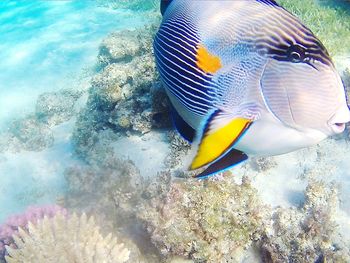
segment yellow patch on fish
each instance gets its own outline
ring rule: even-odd
[[[197,62],[196,63],[197,67],[204,71],[206,73],[214,74],[216,72],[222,67],[220,58],[217,56],[211,54],[203,45],[199,45],[197,48],[197,53],[196,58]]]
[[[197,154],[191,164],[190,169],[192,170],[197,169],[206,165],[216,160],[217,159],[230,148],[248,127],[251,123],[251,121],[243,118],[236,118],[230,122],[226,125],[216,130],[207,132],[208,133],[204,134],[199,146]]]

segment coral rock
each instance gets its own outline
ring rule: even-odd
[[[247,180],[240,185],[235,184],[229,175],[220,180],[196,181],[183,181],[173,182],[168,193],[160,198],[155,198],[151,204],[140,211],[139,217],[145,222],[145,226],[151,236],[152,241],[160,251],[163,256],[167,257],[175,255],[193,259],[197,262],[238,262],[244,251],[258,235],[264,224],[263,220],[266,209],[259,202],[255,191]]]
[[[75,103],[82,93],[77,91],[69,90],[61,90],[56,92],[49,92],[41,94],[38,98],[36,105],[36,115],[39,120],[50,125],[57,125],[63,122],[67,121],[75,114],[74,107]]]

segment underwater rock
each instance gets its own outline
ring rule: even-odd
[[[90,206],[95,211],[102,207],[105,209],[111,208],[110,211],[118,210],[122,214],[129,214],[136,208],[141,197],[143,184],[142,177],[137,169],[131,161],[124,160],[120,160],[112,156],[110,157],[105,156],[104,160],[100,163],[93,165],[85,165],[72,167],[66,170],[65,175],[68,185],[68,193],[66,203],[70,207],[83,207],[86,205]],[[98,191],[93,190],[98,188]]]
[[[336,210],[339,205],[337,189],[334,185],[327,185],[320,181],[311,181],[308,186],[305,193],[306,201],[300,209],[294,208],[287,209],[285,208],[277,208],[273,215],[273,225],[271,231],[267,232],[261,242],[261,253],[263,261],[267,263],[298,262],[322,262],[317,260],[322,258],[328,262],[349,262],[350,258],[350,254],[349,250],[343,242],[335,221]]]
[[[54,138],[52,129],[53,127],[69,120],[76,114],[74,106],[83,93],[83,91],[75,91],[66,89],[68,90],[60,90],[56,92],[47,92],[40,95],[37,100],[35,113],[26,115],[26,116],[14,120],[9,124],[8,128],[0,133],[0,152],[8,151],[13,152],[19,152],[24,150],[29,151],[41,151],[52,146],[54,142]]]
[[[149,42],[149,36],[139,32],[143,32],[141,31],[123,30],[125,31],[112,33],[106,38],[102,42],[99,49],[98,60],[101,65],[107,65],[113,63],[124,62],[129,62],[136,56],[138,56],[148,51],[147,50],[151,46]]]
[[[150,0],[146,1],[142,0],[97,0],[97,1],[101,6],[105,6],[109,8],[116,9],[130,9],[134,11],[153,11],[153,10],[158,12],[159,6],[159,0]]]
[[[120,134],[134,132],[141,134],[147,133],[153,128],[162,128],[170,126],[170,122],[167,109],[168,101],[165,94],[161,89],[161,84],[157,74],[152,51],[152,37],[155,31],[151,26],[143,30],[133,31],[124,31],[110,35],[101,46],[99,58],[101,65],[100,71],[92,78],[86,105],[81,111],[78,116],[72,138],[78,155],[86,159],[90,152],[95,146],[98,140],[98,133],[105,130],[111,130],[116,134]],[[125,46],[131,46],[125,50]]]
[[[28,229],[28,223],[30,222],[35,224],[39,220],[45,217],[49,218],[54,217],[57,213],[61,213],[63,215],[67,215],[67,210],[64,208],[57,205],[46,205],[44,206],[32,206],[27,208],[22,214],[14,215],[10,216],[0,227],[0,262],[2,263],[4,262],[6,253],[5,246],[9,246],[13,248],[17,248],[14,241],[13,236],[17,234],[20,228],[26,230]]]
[[[6,131],[1,134],[0,145],[0,152],[6,151],[17,152],[22,150],[35,151],[40,151],[44,149],[53,145],[54,139],[52,130],[50,129],[49,125],[42,123],[37,117],[33,115],[29,115],[21,119],[15,120],[11,123]]]
[[[170,143],[170,153],[166,158],[165,162],[166,166],[170,168],[174,168],[181,163],[181,157],[185,156],[190,150],[191,148],[191,144],[180,136],[178,132],[175,130],[170,130],[172,131],[168,131],[167,136]]]
[[[70,90],[66,89],[67,90],[60,90],[56,92],[47,92],[40,95],[36,103],[36,110],[35,114],[40,121],[49,125],[57,125],[61,123],[69,120],[75,113],[74,106],[76,102],[82,94],[82,92]]]
[[[118,263],[125,263],[129,258],[129,250],[125,248],[123,244],[110,234],[104,238],[100,233],[99,228],[95,223],[92,217],[88,218],[85,214],[79,217],[75,213],[71,216],[67,217],[61,214],[58,214],[51,218],[45,217],[34,224],[29,223],[28,230],[20,229],[18,234],[14,236],[14,238],[17,248],[6,247],[9,256],[5,256],[8,263],[13,262],[20,263],[55,262],[64,262],[68,263],[73,262],[95,262]]]
[[[169,175],[167,174],[157,176],[157,183],[153,182],[148,182],[141,176],[139,171],[131,161],[118,159],[114,156],[108,154],[104,156],[96,155],[89,165],[74,166],[66,170],[65,175],[68,186],[68,190],[65,199],[65,206],[71,210],[84,211],[95,216],[97,222],[103,223],[103,232],[119,232],[122,239],[127,244],[132,239],[132,244],[128,245],[130,252],[130,262],[159,262],[156,249],[153,247],[141,225],[136,219],[136,215],[143,203],[165,191],[169,181]],[[125,235],[126,239],[122,238]]]
[[[273,158],[273,157],[254,157],[249,160],[249,163],[252,168],[253,169],[258,172],[263,172],[268,170],[276,166],[277,164]]]
[[[143,221],[152,241],[164,257],[170,257],[174,255],[181,256],[199,262],[239,262],[245,251],[260,234],[265,224],[264,217],[269,208],[262,205],[258,199],[256,191],[245,177],[241,185],[234,183],[232,175],[228,172],[224,177],[217,180],[200,181],[196,180],[180,180],[172,182],[168,192],[155,198],[142,209],[137,216]]]

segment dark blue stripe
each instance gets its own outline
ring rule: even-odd
[[[195,90],[196,89],[203,91],[207,94],[206,90],[202,87],[195,83],[194,83],[187,79],[182,76],[189,73],[185,72],[184,74],[182,70],[177,70],[181,68],[177,68],[172,65],[171,66],[172,70],[173,69],[177,71],[171,71],[166,67],[171,65],[163,61],[158,61],[161,65],[161,70],[165,73],[169,80],[171,80],[174,84],[175,85],[180,86],[184,91],[185,89],[186,93],[180,90],[178,91],[184,93],[185,96],[194,101],[195,101],[208,105],[208,101],[211,101],[211,96],[205,95]],[[174,89],[177,87],[169,87]]]
[[[172,29],[172,32],[178,32],[178,33],[183,35],[182,38],[186,37],[187,38],[194,42],[194,43],[198,43],[200,40],[194,33],[189,30],[191,29],[186,28],[186,26],[178,22],[170,21],[169,23],[165,23],[166,26]]]
[[[164,45],[162,47],[166,49],[170,52],[174,52],[174,56],[175,55],[185,61],[192,66],[196,68],[198,68],[195,62],[196,60],[195,54],[197,49],[198,41],[194,44],[190,43],[185,39],[183,38],[181,34],[174,34],[165,29],[164,29],[161,34],[159,33],[157,34],[157,38],[159,38],[164,42],[169,45],[178,50],[178,52]],[[205,79],[209,81],[211,80],[211,76],[203,74],[201,76]],[[183,43],[174,37],[175,36],[183,41],[187,44],[185,49]],[[198,74],[199,73],[193,70],[194,69],[189,68],[189,70],[196,74]],[[188,69],[188,66],[181,62],[181,67],[183,64],[185,68]],[[187,58],[183,55],[181,53],[185,54],[192,59]],[[178,43],[175,47],[173,42]],[[187,52],[186,48],[188,49],[192,52]],[[165,37],[161,36],[162,33]],[[188,46],[192,46],[189,49]],[[167,40],[170,39],[171,41]]]
[[[196,106],[201,107],[205,109],[205,110],[209,109],[210,105],[208,103],[205,99],[209,100],[210,102],[211,97],[206,96],[191,89],[190,89],[181,83],[181,82],[186,83],[186,84],[196,88],[201,88],[191,83],[189,83],[189,81],[181,76],[181,74],[173,72],[167,70],[166,66],[170,66],[166,62],[161,59],[159,60],[158,61],[158,67],[161,74],[161,75],[165,75],[166,77],[167,78],[163,77],[163,81],[167,81],[166,78],[169,79],[169,81],[173,82],[173,86],[171,83],[167,83],[168,88],[172,90],[174,95],[178,94],[176,97],[180,96],[182,100],[184,100],[190,104],[201,103],[205,105],[207,105],[207,107],[206,107],[202,105],[198,105]],[[156,47],[155,46],[156,58],[162,55],[158,52],[158,48]],[[186,93],[177,88],[176,86],[180,86],[180,87],[188,92],[189,93]],[[199,97],[194,97],[194,96],[198,96]]]
[[[177,76],[183,81],[187,83],[193,87],[201,90],[207,92],[209,87],[211,83],[211,75],[207,74],[201,74],[192,68],[197,68],[196,62],[195,53],[195,47],[192,47],[191,52],[183,48],[183,44],[180,42],[170,34],[168,34],[163,30],[162,35],[158,33],[155,40],[155,44],[160,46],[156,49],[158,53],[159,51],[158,57],[165,57],[174,62],[174,64],[168,63],[166,64],[173,69],[178,73]],[[188,81],[184,76],[193,80],[199,83],[204,86],[198,85],[192,82],[188,82]],[[179,44],[175,45],[172,41]],[[199,76],[196,78],[193,74]],[[161,49],[163,49],[169,52],[166,52]],[[167,45],[163,44],[162,42],[166,43]],[[181,38],[181,35],[177,36]],[[167,40],[171,38],[171,41]],[[189,72],[193,73],[191,75]],[[185,63],[181,61],[187,62]],[[206,89],[203,87],[207,87]]]
[[[254,0],[260,3],[263,3],[264,4],[278,7],[279,6],[277,2],[273,0]]]

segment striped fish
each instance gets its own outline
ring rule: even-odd
[[[171,102],[173,119],[177,129],[182,136],[196,145],[196,154],[190,165],[190,170],[206,167],[197,177],[205,177],[227,169],[247,159],[248,155],[267,156],[282,154],[315,144],[329,136],[345,131],[345,123],[350,122],[350,114],[346,101],[344,88],[342,82],[326,49],[310,30],[295,17],[272,0],[237,0],[233,1],[163,0],[161,6],[163,20],[154,40],[154,50],[157,66],[168,96]]]

